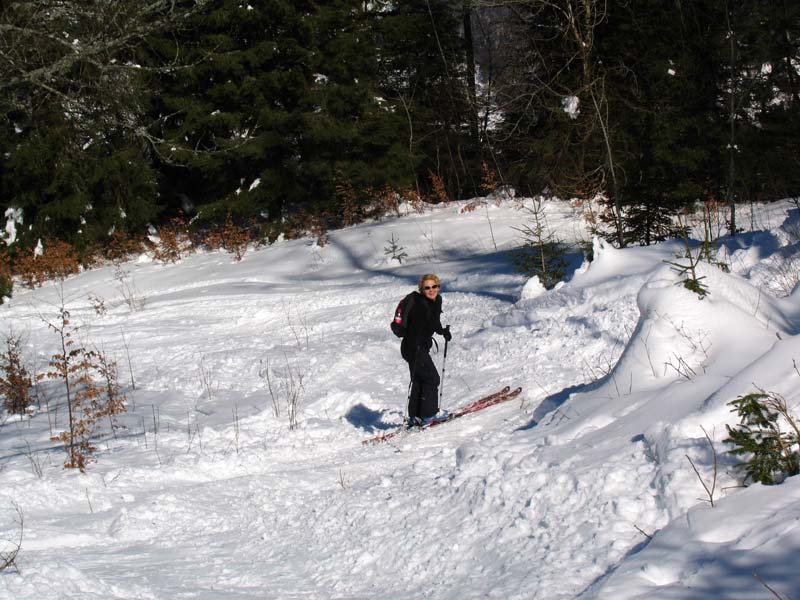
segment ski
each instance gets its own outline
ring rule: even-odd
[[[416,430],[424,430],[456,419],[506,401],[516,397],[521,393],[521,387],[511,390],[510,386],[505,386],[503,389],[485,396],[466,405],[448,414],[444,418],[437,420],[432,420],[416,428]],[[390,432],[382,434],[366,440],[362,441],[362,445],[369,445],[381,443],[397,436],[407,431],[401,427]]]
[[[445,419],[433,421],[422,428],[433,427],[448,422],[466,415],[474,413],[494,405],[502,403],[517,397],[521,392],[523,388],[519,387],[496,396],[495,395],[478,400],[449,414]]]

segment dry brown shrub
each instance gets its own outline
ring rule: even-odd
[[[438,175],[429,170],[429,178],[433,189],[433,193],[431,196],[432,203],[441,203],[448,204],[450,200],[445,184],[442,178]]]
[[[317,240],[317,245],[321,247],[326,246],[329,240],[328,237],[328,220],[329,218],[327,213],[323,213],[312,215],[311,218],[310,232]]]
[[[68,429],[50,438],[63,444],[68,456],[64,464],[64,468],[77,468],[83,472],[96,448],[91,441],[100,420],[108,415],[114,428],[113,416],[125,411],[124,398],[116,383],[116,363],[108,360],[104,353],[76,344],[75,336],[77,328],[71,324],[69,312],[62,305],[57,323],[47,322],[48,328],[59,334],[61,351],[52,355],[48,363],[49,370],[39,375],[38,379],[60,380],[64,385],[69,418]],[[96,383],[97,375],[105,383]]]
[[[223,238],[221,229],[217,227],[214,227],[206,233],[206,234],[202,239],[202,244],[212,251],[216,251],[221,249],[223,245]]]
[[[225,222],[221,231],[220,236],[222,245],[226,250],[234,255],[235,261],[241,261],[247,250],[252,234],[252,227],[244,227],[236,224],[233,219],[232,213],[228,211]]]
[[[336,204],[343,225],[348,226],[354,225],[363,221],[363,215],[358,200],[358,195],[349,180],[338,178],[335,186]]]
[[[570,206],[577,215],[584,220],[589,227],[590,231],[596,229],[598,225],[598,216],[592,201],[591,199],[579,198],[573,198],[570,202]]]
[[[486,205],[486,201],[482,199],[476,199],[469,202],[463,206],[460,210],[461,213],[469,213],[473,212]]]
[[[12,273],[12,265],[11,260],[4,248],[3,250],[0,250],[0,303],[2,303],[2,296],[6,295],[10,296],[13,288]]]
[[[182,215],[171,218],[169,223],[157,228],[157,232],[159,240],[154,249],[154,259],[160,262],[167,263],[176,263],[192,250],[192,241],[188,234],[187,221]]]
[[[107,243],[104,250],[104,257],[115,264],[119,264],[128,260],[132,257],[136,256],[144,252],[145,248],[145,244],[141,238],[129,235],[128,233],[121,231],[115,231]]]
[[[286,239],[296,239],[309,234],[317,238],[317,244],[323,248],[328,242],[328,233],[329,223],[331,219],[330,215],[326,212],[313,213],[306,210],[300,210],[285,221],[283,233]]]
[[[427,204],[420,194],[415,190],[409,188],[403,191],[400,195],[405,201],[409,203],[412,208],[416,213],[421,214],[425,213],[427,209]]]
[[[299,238],[305,235],[310,230],[312,215],[305,210],[301,210],[296,213],[290,215],[285,219],[283,231],[284,237],[289,240]]]
[[[399,201],[399,194],[391,187],[387,183],[378,194],[378,203],[382,206],[383,214],[390,212],[395,213],[398,217],[400,216]]]
[[[126,412],[125,402],[127,398],[121,390],[118,378],[118,369],[117,362],[108,358],[104,352],[99,351],[96,353],[97,359],[97,372],[100,378],[102,388],[104,397],[104,404],[101,411],[96,416],[97,419],[107,415],[112,433],[116,431],[119,426],[115,418],[118,415]]]
[[[80,271],[80,265],[76,253],[71,245],[63,241],[47,238],[42,243],[43,253],[37,256],[33,251],[16,258],[13,264],[13,270],[27,287],[32,288],[40,286],[46,281],[53,279],[63,279]]]
[[[20,338],[12,333],[6,337],[4,350],[0,352],[0,394],[3,398],[4,404],[8,412],[14,414],[24,414],[31,401],[30,391],[33,385],[33,380],[22,356],[22,342]]]
[[[480,189],[490,195],[496,191],[499,185],[498,176],[496,172],[491,169],[486,161],[482,161],[482,180],[480,185]]]

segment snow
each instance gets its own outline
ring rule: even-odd
[[[568,114],[571,119],[577,119],[580,113],[579,97],[575,96],[567,96],[562,99],[562,107],[564,111]]]
[[[717,256],[729,260],[731,273],[701,263],[709,294],[701,301],[665,261],[681,262],[682,242],[619,250],[595,238],[592,264],[571,256],[570,278],[550,291],[514,272],[505,253],[516,244],[521,214],[512,201],[465,213],[462,202],[328,233],[327,246],[302,238],[250,250],[238,264],[223,252],[199,253],[167,266],[144,257],[120,266],[96,268],[35,290],[21,289],[0,310],[2,329],[25,335],[27,357],[41,369],[58,344],[48,325],[64,302],[82,340],[116,358],[129,401],[115,437],[105,428],[86,474],[61,469],[64,455],[48,438],[65,425],[64,398],[53,382],[40,382],[40,406],[31,416],[4,418],[0,434],[0,541],[18,539],[14,502],[25,515],[18,565],[0,574],[0,599],[319,598],[463,599],[713,599],[769,597],[765,584],[784,596],[798,594],[800,578],[795,552],[800,548],[800,480],[792,477],[780,485],[740,487],[724,444],[725,425],[736,423],[728,402],[759,387],[783,395],[797,411],[800,305],[793,286],[772,284],[795,261],[797,212],[789,202],[755,208],[759,229],[725,240]],[[390,443],[364,447],[361,442],[402,423],[408,371],[388,325],[397,302],[428,271],[442,277],[445,322],[452,328],[443,386],[443,407],[452,410],[505,385],[523,386],[523,397],[425,432],[398,436]],[[589,237],[568,202],[546,201],[547,221],[566,242]],[[687,456],[710,483],[715,452],[720,462],[712,506]],[[382,251],[393,235],[408,255],[401,266]],[[297,428],[290,428],[287,399],[297,397]],[[93,307],[99,298],[107,309],[101,315]]]
[[[16,242],[17,234],[17,225],[23,225],[23,209],[11,207],[5,210],[6,223],[5,230],[0,233],[0,239],[7,245],[11,245]]]

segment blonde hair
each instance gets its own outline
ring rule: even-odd
[[[423,290],[423,286],[425,281],[434,281],[437,285],[441,285],[440,279],[434,274],[426,274],[421,277],[419,281],[418,287],[420,294]]]

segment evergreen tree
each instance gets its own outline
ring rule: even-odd
[[[797,163],[800,122],[800,80],[796,68],[800,55],[800,8],[797,4],[771,0],[750,0],[742,3],[726,2],[728,34],[727,43],[722,59],[727,59],[723,84],[728,93],[725,97],[729,132],[727,150],[729,160],[726,186],[729,200],[753,201],[793,195],[800,186],[800,177],[796,169],[786,168],[792,162]]]
[[[303,112],[312,109],[306,102],[313,81],[311,39],[313,34],[305,17],[313,8],[311,3],[272,0],[244,3],[233,0],[216,0],[208,4],[177,37],[156,38],[150,43],[154,53],[147,61],[159,63],[182,57],[183,66],[157,73],[151,85],[162,92],[152,99],[153,137],[161,141],[157,147],[159,167],[165,179],[164,193],[172,210],[191,209],[193,205],[204,205],[201,213],[204,218],[222,220],[230,208],[239,215],[266,212],[273,218],[279,218],[288,200],[300,196],[299,146],[302,135]]]
[[[357,211],[362,217],[365,203],[375,199],[367,195],[387,185],[397,189],[410,185],[409,162],[400,132],[404,122],[402,114],[391,110],[378,91],[378,54],[375,35],[371,28],[372,16],[364,7],[364,3],[351,0],[338,0],[319,5],[313,20],[315,78],[311,91],[311,100],[315,109],[305,119],[301,154],[303,158],[302,170],[311,187],[311,196],[320,200],[331,213],[342,216],[342,189],[352,189]]]
[[[153,84],[165,91],[153,104],[153,116],[161,116],[162,129],[154,134],[164,140],[159,152],[160,167],[168,182],[167,193],[176,208],[186,196],[201,206],[204,219],[216,219],[232,210],[237,215],[262,215],[275,222],[300,209],[335,214],[336,178],[345,180],[359,190],[391,184],[398,185],[404,178],[396,132],[401,117],[384,109],[373,88],[376,60],[373,39],[361,1],[341,0],[324,3],[266,0],[245,4],[229,0],[216,0],[177,41],[191,67],[168,72]],[[157,41],[158,60],[165,60],[174,50],[174,41],[165,38]]]
[[[719,108],[717,88],[721,67],[707,51],[718,40],[720,15],[708,2],[687,2],[682,5],[681,19],[675,20],[675,7],[652,0],[641,0],[633,4],[614,3],[607,28],[602,45],[603,63],[619,65],[616,72],[623,76],[614,82],[621,131],[620,137],[625,140],[625,150],[620,157],[620,166],[625,175],[625,236],[630,242],[647,244],[677,235],[678,231],[671,223],[676,212],[685,205],[716,195],[723,175],[724,130]]]
[[[509,168],[508,177],[516,185],[535,193],[546,186],[561,195],[591,196],[600,191],[609,199],[608,236],[620,245],[633,242],[648,243],[676,233],[668,225],[677,208],[711,197],[719,198],[725,186],[726,167],[727,117],[724,102],[725,90],[730,89],[731,72],[726,70],[723,51],[727,37],[725,1],[688,0],[677,6],[652,0],[555,3],[527,0],[506,14],[516,23],[510,31],[520,50],[501,82],[500,96],[503,121],[496,133]],[[742,103],[742,113],[751,110],[751,102]]]
[[[40,236],[60,237],[84,248],[105,237],[111,229],[136,229],[157,212],[153,174],[149,168],[149,155],[143,139],[141,73],[134,60],[137,47],[151,33],[171,29],[194,10],[194,2],[120,0],[116,2],[93,0],[82,2],[13,2],[0,4],[0,133],[0,191],[6,206],[23,210],[25,227],[20,228],[17,247],[34,244]]]
[[[433,190],[432,173],[445,183],[448,197],[462,197],[477,193],[480,184],[481,164],[479,143],[474,137],[474,103],[470,98],[470,78],[475,76],[468,67],[468,46],[464,38],[465,4],[442,0],[410,0],[397,3],[377,3],[373,11],[374,26],[379,42],[381,96],[389,102],[393,111],[404,118],[403,135],[408,158],[405,162],[419,190],[427,193]]]
[[[727,426],[728,436],[724,441],[733,445],[730,454],[742,458],[742,462],[735,466],[744,473],[746,482],[759,482],[765,485],[780,483],[785,477],[797,475],[800,471],[800,457],[797,449],[800,442],[800,433],[797,420],[782,396],[772,393],[758,392],[741,396],[728,403],[741,419],[735,427]],[[782,431],[783,423],[789,424],[788,431]]]

